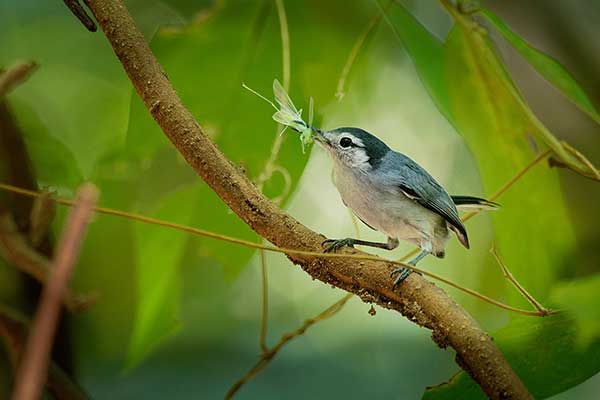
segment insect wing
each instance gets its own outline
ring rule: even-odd
[[[285,108],[289,109],[292,113],[299,114],[288,94],[276,78],[273,83],[273,91],[276,101],[278,102],[282,109]]]

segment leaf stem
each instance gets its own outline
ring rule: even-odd
[[[502,271],[505,277],[522,295],[532,306],[538,310],[540,314],[544,315],[548,315],[557,313],[557,310],[551,310],[547,309],[540,304],[516,279],[509,270],[501,259],[496,250],[495,244],[493,244],[490,251],[496,260]]]
[[[394,1],[390,1],[384,8],[386,9],[378,10],[377,14],[372,17],[367,25],[356,40],[349,54],[338,81],[336,91],[336,96],[340,102],[345,95],[345,84],[354,63],[367,38],[381,20],[384,13]]]

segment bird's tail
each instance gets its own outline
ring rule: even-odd
[[[459,210],[473,211],[490,210],[496,210],[501,207],[499,204],[481,198],[470,196],[464,196],[459,195],[455,196],[451,196],[454,203]]]

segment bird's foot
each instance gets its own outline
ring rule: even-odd
[[[322,242],[322,245],[330,244],[326,247],[324,251],[326,253],[330,252],[335,251],[340,248],[346,246],[350,247],[354,247],[355,242],[354,239],[348,238],[344,238],[346,239],[328,239]]]
[[[393,289],[394,288],[407,278],[412,272],[413,271],[409,269],[404,267],[394,269],[390,274],[390,277],[394,278],[394,275],[398,275],[395,280],[393,285]]]

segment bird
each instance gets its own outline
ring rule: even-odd
[[[443,259],[448,240],[453,232],[464,247],[469,249],[469,241],[466,229],[459,216],[457,208],[486,209],[497,209],[498,204],[473,196],[452,196],[422,167],[406,155],[393,150],[376,136],[362,129],[353,127],[342,127],[327,131],[311,127],[314,133],[314,139],[329,155],[333,162],[334,183],[344,204],[367,226],[387,236],[387,242],[375,242],[351,238],[325,240],[322,245],[327,245],[325,252],[335,251],[345,246],[359,245],[392,250],[398,246],[401,239],[419,247],[420,253],[406,264],[414,266],[428,254]],[[391,276],[395,276],[394,287],[406,279],[412,271],[408,268],[402,267],[393,270]]]

